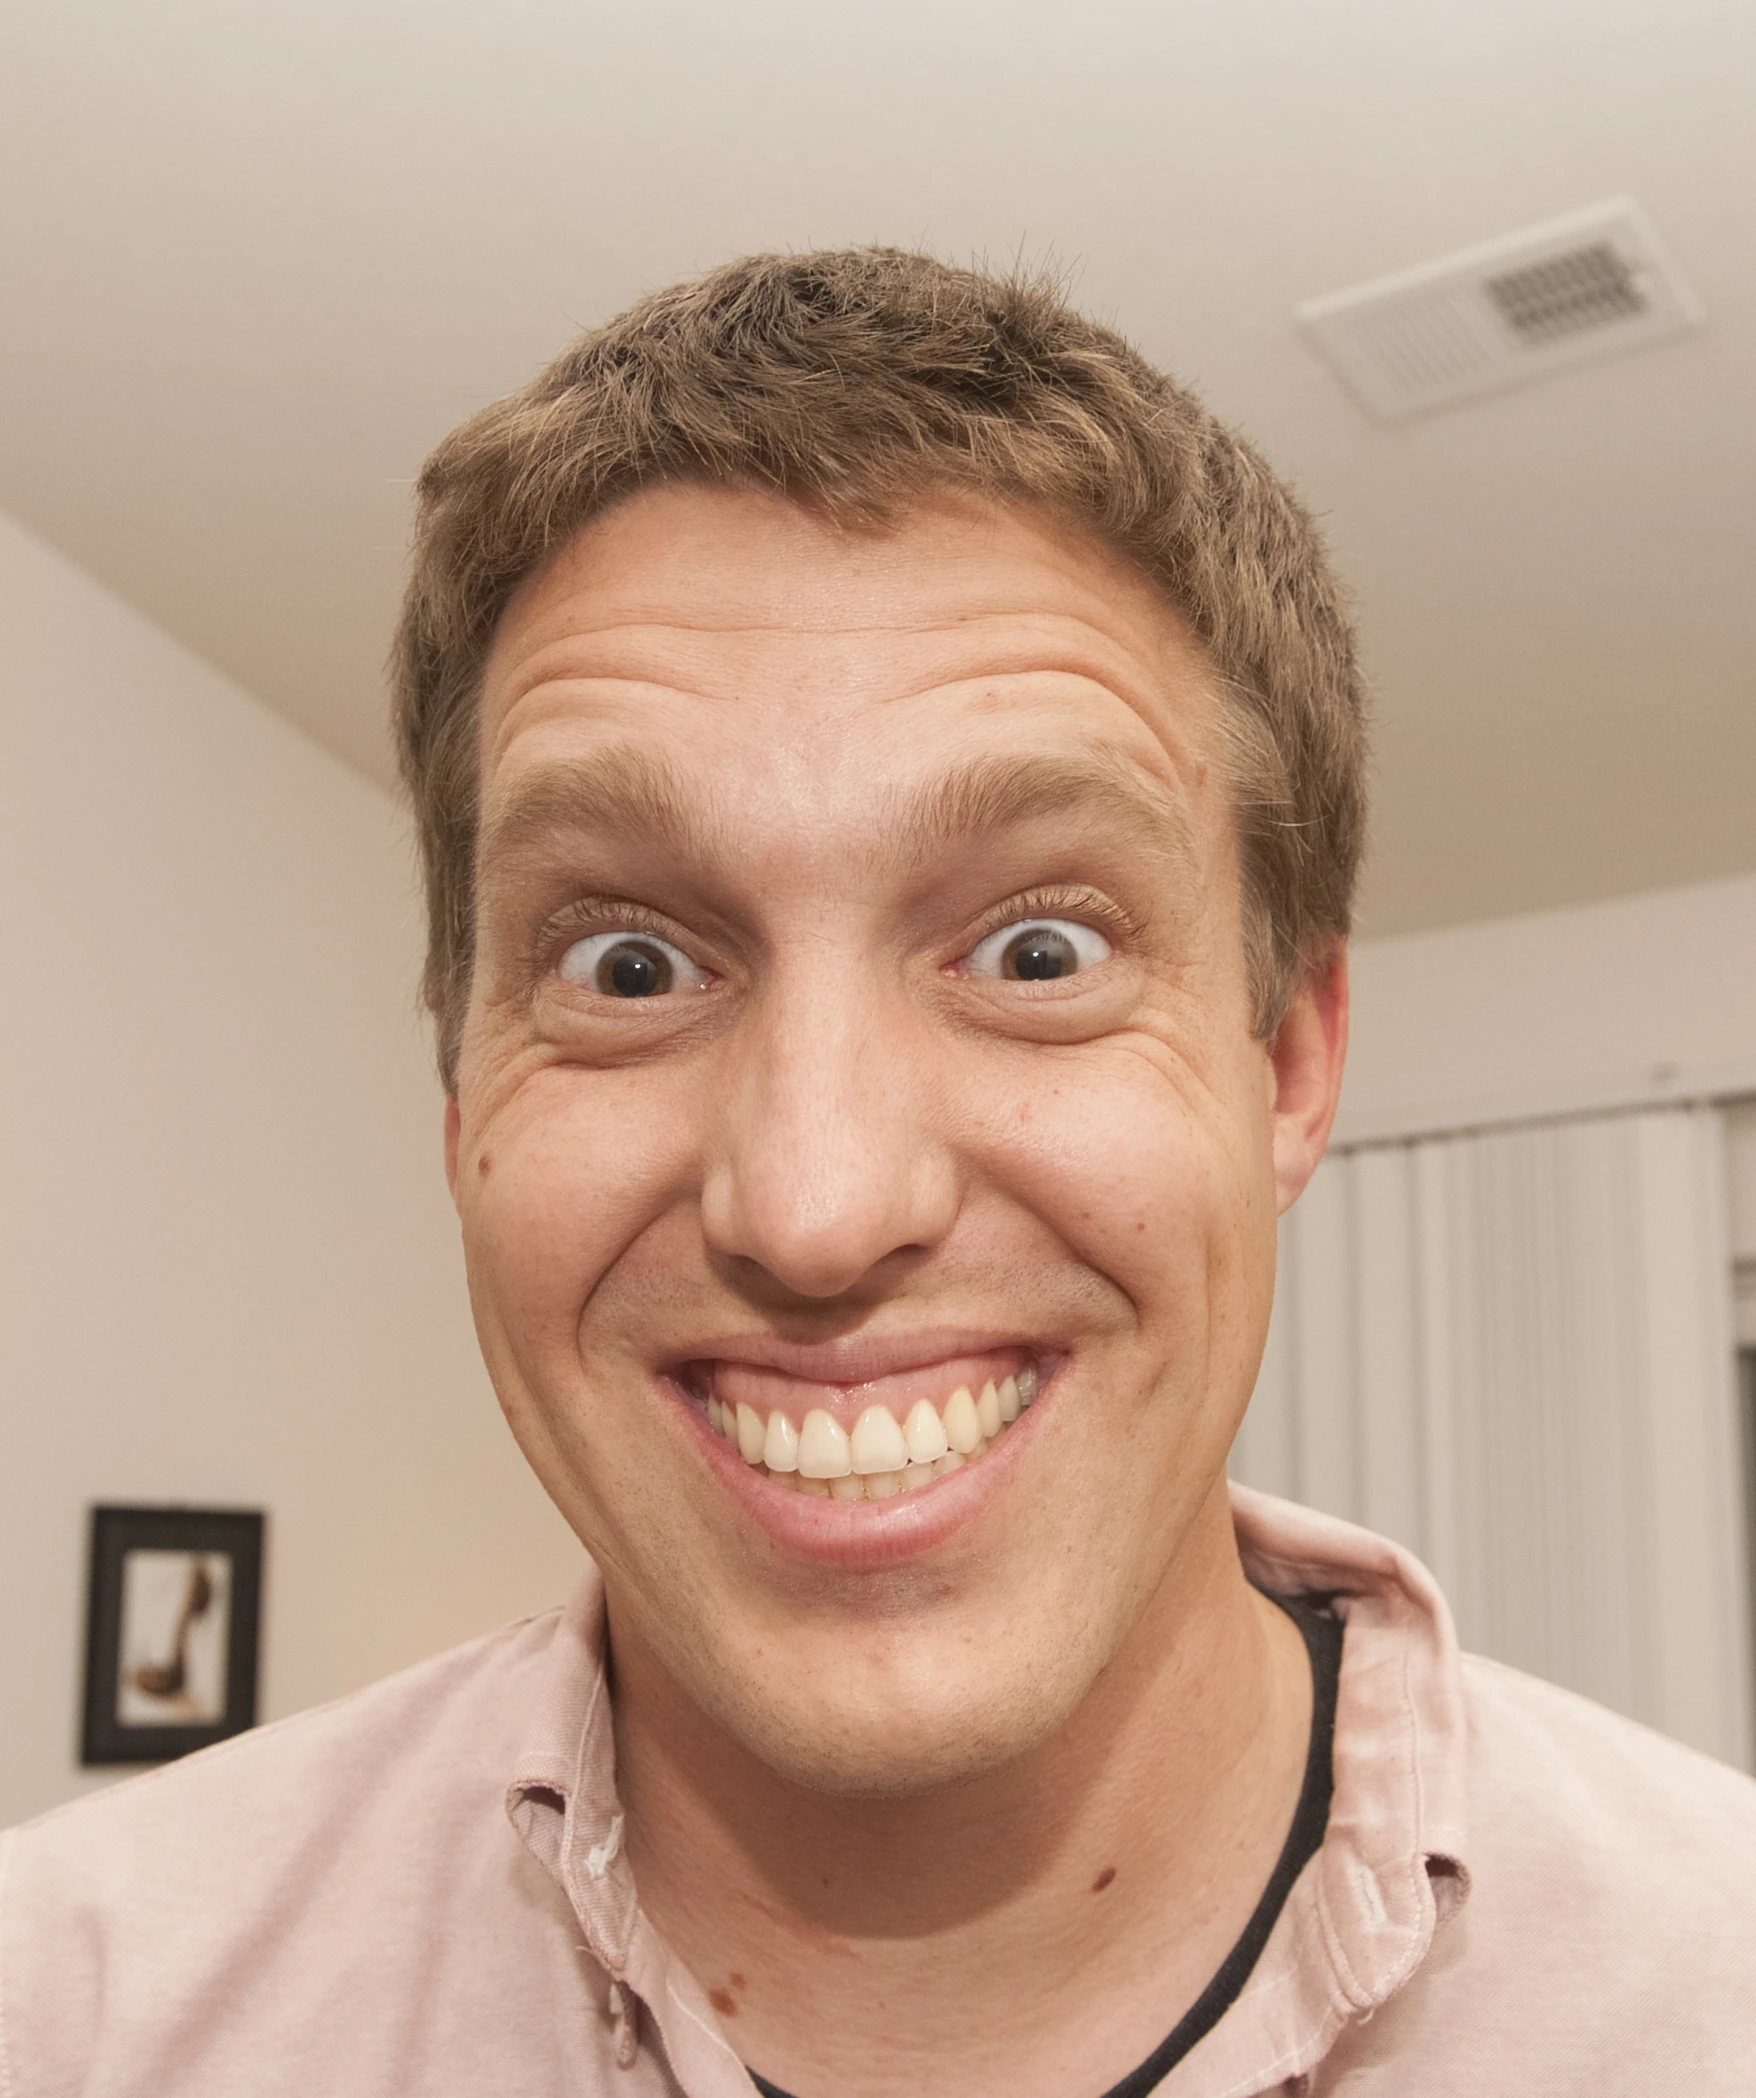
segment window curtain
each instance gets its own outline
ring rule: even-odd
[[[1686,1105],[1346,1147],[1333,1152],[1282,1224],[1275,1310],[1256,1393],[1233,1456],[1236,1477],[1379,1530],[1410,1546],[1433,1570],[1454,1607],[1464,1645],[1558,1682],[1745,1768],[1751,1765],[1751,1655],[1721,1116],[1713,1107]]]

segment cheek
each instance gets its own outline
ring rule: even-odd
[[[655,1099],[650,1072],[592,1073],[557,1065],[527,1077],[475,1132],[468,1129],[458,1169],[458,1201],[465,1247],[478,1308],[522,1358],[573,1347],[582,1310],[625,1248],[647,1231],[687,1183],[693,1150],[686,1117],[672,1100]]]
[[[1245,1072],[1225,1073],[1225,1084],[1203,1083],[1156,1055],[1107,1044],[1099,1052],[1066,1060],[1056,1075],[989,1092],[979,1141],[990,1180],[1007,1196],[1029,1210],[1085,1265],[1104,1277],[1130,1302],[1137,1324],[1255,1320],[1272,1288],[1274,1192],[1271,1122]]]

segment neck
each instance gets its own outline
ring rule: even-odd
[[[1025,2098],[1102,2090],[1144,2059],[1206,1985],[1249,1919],[1288,1831],[1303,1774],[1312,1708],[1309,1671],[1298,1630],[1244,1581],[1221,1488],[1216,1507],[1071,1719],[1039,1747],[978,1779],[907,1798],[830,1797],[784,1780],[695,1708],[611,1608],[619,1780],[642,1907],[703,1983],[743,2059],[800,2098],[956,2091],[960,2098]]]

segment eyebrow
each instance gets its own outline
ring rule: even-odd
[[[965,761],[917,791],[892,786],[879,792],[881,833],[921,855],[992,838],[1008,830],[1059,816],[1127,835],[1174,870],[1188,869],[1195,856],[1188,812],[1180,794],[1116,746],[1097,743],[1076,754],[996,754]],[[478,867],[488,873],[557,838],[605,831],[643,834],[679,860],[699,864],[736,845],[735,814],[722,800],[703,804],[664,757],[643,746],[620,743],[588,758],[548,762],[531,769],[485,817],[478,845]]]
[[[672,766],[647,748],[622,743],[586,759],[544,763],[531,769],[484,819],[478,839],[477,864],[484,869],[496,867],[557,836],[607,830],[644,831],[683,856],[699,852],[723,826],[705,821],[698,802],[688,794]]]
[[[1074,816],[1132,834],[1136,842],[1180,868],[1192,862],[1193,838],[1187,809],[1180,795],[1116,746],[1097,742],[1076,755],[1036,753],[994,755],[959,765],[914,797],[893,797],[888,813],[898,833],[930,851],[966,839],[979,842],[1006,830],[1055,816]]]

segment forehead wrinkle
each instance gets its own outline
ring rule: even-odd
[[[1022,603],[927,617],[861,624],[840,616],[812,622],[756,618],[715,620],[689,617],[682,608],[649,617],[610,616],[597,623],[581,618],[576,605],[558,607],[551,636],[538,629],[490,684],[498,686],[496,710],[503,720],[544,686],[576,683],[654,685],[705,700],[738,699],[744,679],[758,666],[770,681],[776,666],[761,660],[766,644],[796,644],[844,654],[877,640],[917,645],[934,652],[898,675],[897,664],[872,665],[851,683],[861,690],[884,684],[884,698],[905,701],[934,690],[1040,673],[1070,676],[1111,691],[1142,715],[1159,693],[1163,666],[1154,658],[1167,647],[1179,658],[1200,653],[1168,608],[1156,607],[1154,647],[1146,651],[1078,614]],[[710,675],[699,649],[718,642],[747,645]],[[790,675],[806,684],[823,674],[820,663],[800,663]]]

